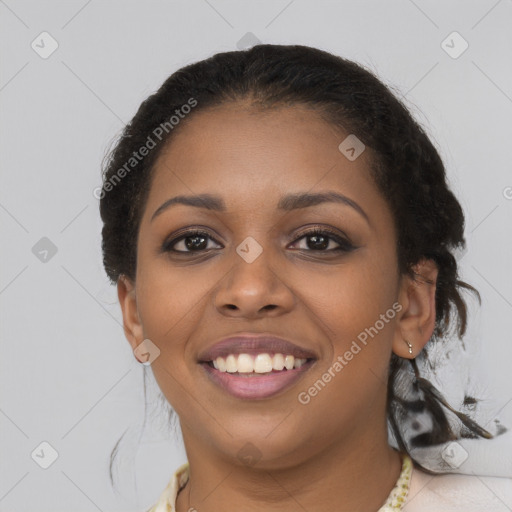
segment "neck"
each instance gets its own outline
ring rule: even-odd
[[[289,512],[299,510],[321,510],[325,512],[375,512],[382,506],[398,479],[401,468],[400,455],[387,444],[387,428],[384,435],[377,435],[369,429],[368,435],[351,439],[346,438],[335,446],[329,446],[321,452],[298,463],[281,468],[261,469],[257,464],[252,467],[231,464],[222,457],[215,457],[207,446],[187,443],[187,433],[183,432],[190,469],[190,478],[185,488],[178,494],[176,512],[184,512],[195,509],[202,512],[225,511],[252,511]]]

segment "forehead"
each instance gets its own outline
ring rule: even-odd
[[[260,206],[271,203],[277,204],[279,197],[286,193],[334,189],[375,205],[382,200],[370,175],[370,151],[365,150],[356,160],[350,161],[339,149],[339,144],[350,134],[322,119],[319,113],[306,107],[280,107],[264,110],[256,109],[245,103],[230,103],[218,107],[196,112],[179,127],[156,162],[148,204],[164,201],[171,195],[209,193],[223,195],[229,205]]]

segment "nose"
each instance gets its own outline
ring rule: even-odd
[[[226,316],[244,318],[256,318],[268,316],[278,316],[291,310],[295,303],[295,298],[291,288],[284,283],[285,276],[281,267],[279,273],[275,268],[271,268],[272,256],[269,249],[263,251],[257,259],[249,263],[236,254],[234,256],[235,260],[231,269],[221,282],[215,296],[215,307],[222,314]]]

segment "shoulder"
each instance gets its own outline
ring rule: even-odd
[[[412,473],[409,493],[403,512],[431,512],[435,511],[452,512],[510,512],[512,508],[512,478],[487,477],[475,475],[449,474],[430,475],[415,468]]]

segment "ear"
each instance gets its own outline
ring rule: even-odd
[[[122,274],[118,279],[117,286],[118,297],[123,317],[123,326],[125,335],[134,351],[144,339],[143,330],[138,311],[137,306],[135,285],[129,278]]]
[[[434,261],[429,259],[423,259],[413,267],[414,276],[404,275],[401,282],[398,301],[402,305],[402,309],[397,317],[397,328],[395,332],[392,348],[396,355],[403,358],[413,359],[419,354],[431,337],[435,327],[436,314],[435,297],[438,269]],[[409,348],[407,341],[412,345],[412,353],[409,353]]]

